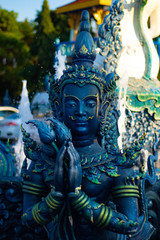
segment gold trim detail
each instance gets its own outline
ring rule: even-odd
[[[45,199],[46,203],[50,209],[51,208],[52,210],[56,210],[59,209],[62,204],[62,202],[57,201],[52,197],[51,192],[50,195],[49,193]]]
[[[83,44],[79,51],[80,53],[84,54],[88,53],[88,50],[84,44]]]
[[[40,225],[45,225],[49,222],[48,219],[46,219],[40,215],[39,204],[38,202],[32,209],[32,215],[34,219],[36,222],[37,223]]]
[[[65,5],[61,7],[57,8],[56,13],[58,14],[60,13],[71,12],[84,9],[86,8],[90,8],[97,6],[102,6],[100,5],[105,6],[111,6],[111,0],[91,0],[93,1],[88,1],[78,2],[76,1],[72,3]]]

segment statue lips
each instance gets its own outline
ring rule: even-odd
[[[88,125],[88,123],[87,119],[82,119],[78,118],[77,120],[76,118],[75,124],[78,126],[83,126]]]
[[[79,126],[83,126],[88,125],[88,122],[86,121],[78,121],[74,123]]]
[[[87,119],[83,119],[80,118],[76,119],[73,123],[74,127],[73,127],[77,132],[78,130],[77,134],[79,132],[83,132],[83,133],[87,131],[88,133],[88,125],[89,127]]]

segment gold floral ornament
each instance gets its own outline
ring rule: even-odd
[[[80,53],[84,54],[88,53],[88,51],[87,47],[83,44],[79,51]]]

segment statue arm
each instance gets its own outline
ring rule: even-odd
[[[129,219],[123,214],[119,212],[117,212],[113,210],[109,207],[102,203],[101,204],[96,202],[92,199],[87,196],[80,188],[75,188],[75,192],[71,192],[68,194],[69,200],[73,209],[74,209],[81,215],[97,227],[103,229],[107,228],[106,229],[119,233],[127,234],[135,232],[137,228],[137,222],[135,222]]]
[[[41,155],[35,155],[35,161],[32,161],[28,170],[26,168],[26,163],[23,170],[23,174],[25,178],[29,179],[28,181],[24,181],[23,189],[24,193],[24,204],[23,208],[24,212],[22,218],[22,222],[29,227],[33,228],[40,225],[45,225],[55,218],[58,213],[63,205],[63,182],[64,178],[63,173],[63,161],[66,150],[65,142],[64,144],[57,154],[55,166],[48,165],[48,167],[44,166],[44,160]],[[47,171],[49,167],[54,169],[50,186],[50,191],[46,192],[46,186],[44,182],[43,172]],[[46,157],[46,151],[43,155],[43,158]],[[25,152],[28,153],[28,151]]]
[[[137,222],[135,222],[127,218],[124,214],[117,212],[114,211],[103,203],[98,203],[91,198],[87,196],[85,192],[81,190],[80,186],[82,181],[82,170],[80,161],[80,157],[78,153],[71,142],[69,142],[68,145],[67,150],[69,158],[69,167],[68,174],[69,190],[68,197],[72,208],[94,225],[99,228],[105,228],[112,231],[120,233],[132,233],[136,230]]]
[[[26,181],[24,181],[23,188],[24,195],[23,206],[23,211],[22,220],[23,224],[31,228],[33,228],[45,225],[55,218],[61,208],[63,204],[63,195],[61,192],[55,191],[54,187],[51,186],[50,192],[47,195],[46,191],[46,187],[43,183],[42,174],[40,173],[34,173],[33,170],[35,167],[33,161],[28,171],[28,176],[30,176],[30,180]]]
[[[115,181],[115,185],[112,190],[112,195],[118,212],[120,212],[126,216],[133,221],[138,223],[137,228],[135,233],[133,233],[129,234],[129,239],[137,239],[146,240],[151,238],[149,237],[153,234],[154,230],[154,229],[151,223],[149,223],[146,217],[145,208],[144,203],[145,205],[145,193],[142,191],[146,191],[142,188],[142,186],[144,179],[140,177],[140,173],[137,173],[132,170],[134,169],[122,169],[120,178],[119,178]]]
[[[22,216],[22,220],[23,224],[27,226],[32,228],[40,226],[43,226],[54,220],[56,216],[59,212],[63,204],[63,197],[62,193],[54,191],[54,189],[51,189],[50,193],[45,197],[40,200],[41,201],[36,201],[37,200],[35,197],[27,196],[27,195],[23,198],[25,199],[26,197],[26,200],[32,202],[31,206],[28,208],[26,208]],[[35,201],[35,203],[33,203],[33,201],[34,199]]]
[[[112,194],[114,201],[116,205],[117,211],[120,212],[125,215],[130,219],[134,221],[134,222],[138,222],[139,213],[139,209],[138,200],[140,196],[138,182],[139,176],[134,172],[132,168],[128,169],[120,169],[119,174],[120,172],[120,177],[117,178],[114,183],[114,187],[112,189]],[[134,212],[133,210],[134,208]]]

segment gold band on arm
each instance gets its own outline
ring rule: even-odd
[[[35,184],[31,182],[27,181],[24,181],[23,186],[23,192],[29,194],[42,196],[43,195],[46,193],[46,190],[44,186],[42,185]]]
[[[103,228],[107,227],[109,223],[112,216],[112,212],[111,208],[105,207],[107,206],[102,206],[101,208],[101,212],[100,212],[95,224],[99,227]]]
[[[63,200],[62,196],[61,196],[60,195],[58,199],[54,197],[54,195],[50,192],[45,199],[47,205],[50,209],[55,210],[59,210],[63,204]],[[60,196],[61,198],[60,200]]]
[[[103,228],[107,227],[109,223],[112,216],[112,210],[103,204],[102,203],[100,204],[96,202],[91,199],[82,191],[75,191],[75,193],[69,193],[68,195],[71,205],[74,209],[82,214],[86,219],[90,221],[97,226],[101,228]]]
[[[54,189],[51,189],[50,193],[44,198],[43,196],[42,199],[42,200],[37,203],[31,208],[30,208],[24,213],[22,217],[22,221],[25,225],[33,227],[33,226],[40,225],[45,225],[52,221],[56,217],[60,210],[63,205],[64,198],[62,193],[54,191]]]
[[[121,185],[123,186],[118,186],[112,189],[112,194],[113,198],[119,198],[128,197],[132,197],[139,198],[139,190],[138,186],[134,185]]]
[[[40,207],[39,208],[40,203],[37,203],[37,205],[36,203],[32,209],[32,214],[33,218],[37,224],[42,225],[46,225],[50,220],[50,218],[46,218],[42,216],[41,212]]]

